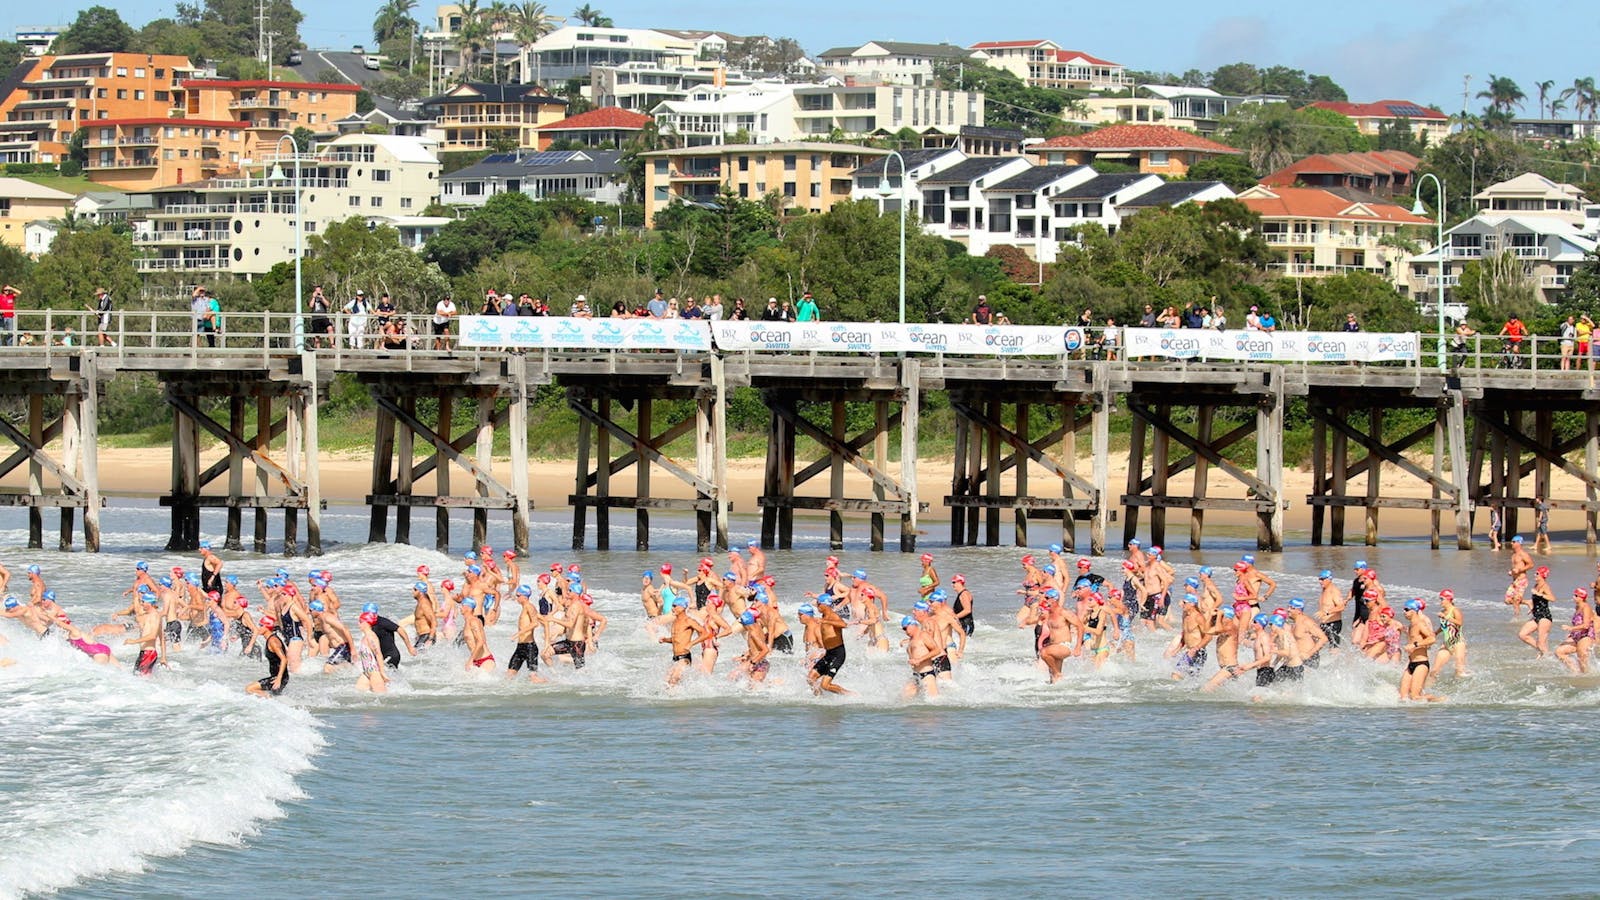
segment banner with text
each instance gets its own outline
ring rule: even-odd
[[[721,321],[712,324],[717,346],[722,351],[764,351],[874,353],[936,353],[978,355],[1059,355],[1081,349],[1085,339],[1081,329],[1052,327],[877,323],[779,322]]]
[[[622,349],[628,350],[655,349],[706,352],[712,350],[710,324],[700,320],[598,319],[559,317],[461,316],[460,321],[461,347],[469,348]]]
[[[1416,333],[1215,331],[1192,329],[1155,329],[1131,328],[1125,330],[1125,352],[1130,359],[1152,357],[1185,360],[1287,362],[1350,362],[1417,361],[1420,353],[1420,338]]]

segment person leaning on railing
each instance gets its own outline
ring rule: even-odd
[[[13,286],[8,283],[0,287],[0,345],[7,346],[13,345],[16,331],[16,301],[20,292]]]

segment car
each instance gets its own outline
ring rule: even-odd
[[[354,55],[361,56],[365,55],[365,50],[364,45],[358,44],[353,46],[352,51],[351,51]]]
[[[299,66],[303,61],[302,51],[296,50],[290,52],[286,59],[286,65],[291,66]]]
[[[380,62],[378,58],[374,56],[367,56],[363,58],[363,63],[366,69],[375,71],[380,69]]]

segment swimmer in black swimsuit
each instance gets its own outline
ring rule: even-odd
[[[1548,636],[1553,624],[1551,609],[1553,598],[1553,592],[1547,580],[1550,570],[1548,566],[1539,566],[1535,571],[1535,580],[1532,597],[1531,619],[1523,625],[1518,634],[1519,639],[1536,651],[1537,657],[1541,659],[1549,654]]]

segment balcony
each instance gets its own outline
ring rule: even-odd
[[[1449,258],[1479,259],[1483,257],[1484,251],[1481,246],[1461,246],[1451,245],[1447,247]]]
[[[235,100],[229,103],[227,107],[231,110],[264,109],[288,109],[288,101],[257,98]]]
[[[121,158],[108,161],[102,161],[91,158],[85,163],[85,168],[102,170],[109,169],[150,168],[158,167],[160,161],[152,156],[148,158]]]
[[[227,243],[231,238],[231,232],[226,229],[188,229],[184,230],[169,230],[147,231],[135,234],[134,242],[137,245],[183,244],[188,243]]]
[[[706,180],[719,179],[721,175],[720,167],[694,167],[685,169],[674,169],[669,177],[673,180]]]
[[[156,145],[160,139],[153,136],[120,136],[108,140],[102,139],[90,139],[84,144],[87,148],[133,146],[149,146]]]
[[[1507,248],[1517,259],[1545,259],[1549,257],[1549,250],[1547,246],[1541,245],[1515,245]]]
[[[1460,286],[1461,276],[1458,274],[1443,275],[1445,276],[1431,275],[1425,276],[1425,282],[1428,288],[1437,288],[1439,287],[1452,288]]]
[[[1270,267],[1276,269],[1281,268],[1287,277],[1312,277],[1360,272],[1372,274],[1381,274],[1383,270],[1381,266],[1349,265],[1323,265],[1307,263],[1280,263]]]
[[[1540,283],[1541,288],[1546,289],[1564,289],[1569,287],[1571,276],[1564,274],[1558,274],[1554,275],[1547,275],[1541,276]]]
[[[269,212],[268,204],[262,203],[254,204],[173,204],[151,212],[149,217],[156,218],[190,216],[253,214]],[[270,211],[274,213],[293,214],[293,207],[273,204]]]
[[[511,125],[536,124],[535,117],[526,117],[520,114],[489,114],[485,115],[468,115],[452,117],[440,116],[436,126],[443,128],[467,125]]]
[[[198,258],[160,258],[135,260],[136,271],[143,272],[199,271],[218,271],[226,268],[226,260],[220,257],[202,257]]]

